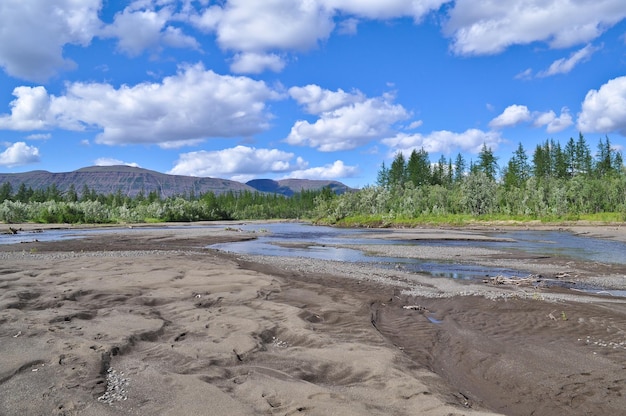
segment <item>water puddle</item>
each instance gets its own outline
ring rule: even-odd
[[[427,318],[431,323],[436,324],[441,324],[442,322],[441,320],[437,320],[437,319],[431,316],[427,316]]]

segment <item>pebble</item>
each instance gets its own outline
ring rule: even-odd
[[[106,376],[107,386],[106,392],[102,396],[98,397],[98,401],[112,405],[117,402],[127,400],[128,397],[127,392],[127,388],[129,385],[129,381],[124,377],[124,373],[118,372],[112,368],[108,368]]]

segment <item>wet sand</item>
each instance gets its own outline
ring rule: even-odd
[[[87,239],[0,246],[0,415],[209,415],[292,414],[315,415],[441,415],[620,414],[626,406],[626,302],[619,298],[590,295],[569,290],[462,282],[332,262],[236,256],[203,248],[212,243],[255,237],[250,234],[212,228],[166,229],[156,230],[119,230]],[[556,258],[523,258],[517,253],[467,252],[462,253],[486,264],[520,262],[548,274],[567,270],[578,279],[599,278],[608,286],[624,284],[626,270],[617,266],[575,263]],[[576,231],[606,238],[624,239],[621,229],[590,227]],[[467,230],[437,230],[390,231],[402,239],[409,232],[451,237]]]

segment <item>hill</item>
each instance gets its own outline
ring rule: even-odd
[[[99,194],[115,194],[119,190],[122,194],[133,197],[142,192],[146,195],[154,191],[164,198],[178,195],[201,194],[211,192],[217,194],[229,192],[255,191],[277,193],[285,195],[291,195],[304,189],[320,189],[332,183],[333,190],[349,189],[346,185],[332,181],[287,180],[282,181],[264,180],[251,181],[253,186],[226,179],[175,175],[166,174],[146,169],[121,165],[115,166],[96,166],[79,169],[71,172],[55,173],[40,170],[21,173],[0,173],[0,185],[9,182],[15,194],[22,183],[28,188],[37,189],[45,189],[54,183],[61,193],[65,192],[73,185],[75,189],[80,195],[85,186]]]
[[[121,166],[98,166],[83,168],[75,171],[62,173],[53,173],[45,171],[35,171],[10,174],[0,173],[0,184],[7,182],[11,184],[15,193],[22,183],[33,189],[44,189],[53,184],[62,192],[67,191],[73,184],[79,195],[85,186],[99,194],[114,194],[120,190],[122,194],[133,197],[143,191],[145,195],[155,191],[162,197],[168,197],[178,195],[188,195],[192,192],[197,195],[203,193],[211,192],[218,194],[230,191],[250,191],[255,192],[253,188],[239,182],[229,180],[213,178],[204,178],[176,175],[170,175],[146,169],[119,165]]]
[[[297,192],[322,189],[323,188],[328,187],[334,192],[338,194],[342,194],[351,190],[348,186],[338,181],[322,180],[294,179],[287,179],[276,181],[268,179],[257,179],[247,182],[246,184],[262,192],[276,193],[288,196],[290,196]]]

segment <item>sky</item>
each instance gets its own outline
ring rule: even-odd
[[[626,2],[622,0],[209,0],[1,0],[0,5],[0,172],[11,173],[39,170],[67,172],[89,166],[123,164],[174,174],[237,180],[301,178],[337,180],[356,188],[374,184],[382,163],[389,165],[397,153],[425,149],[433,162],[461,153],[468,162],[475,160],[483,144],[492,149],[502,168],[521,142],[530,157],[537,144],[553,139],[563,144],[582,133],[593,151],[606,136],[618,151],[626,144]]]

